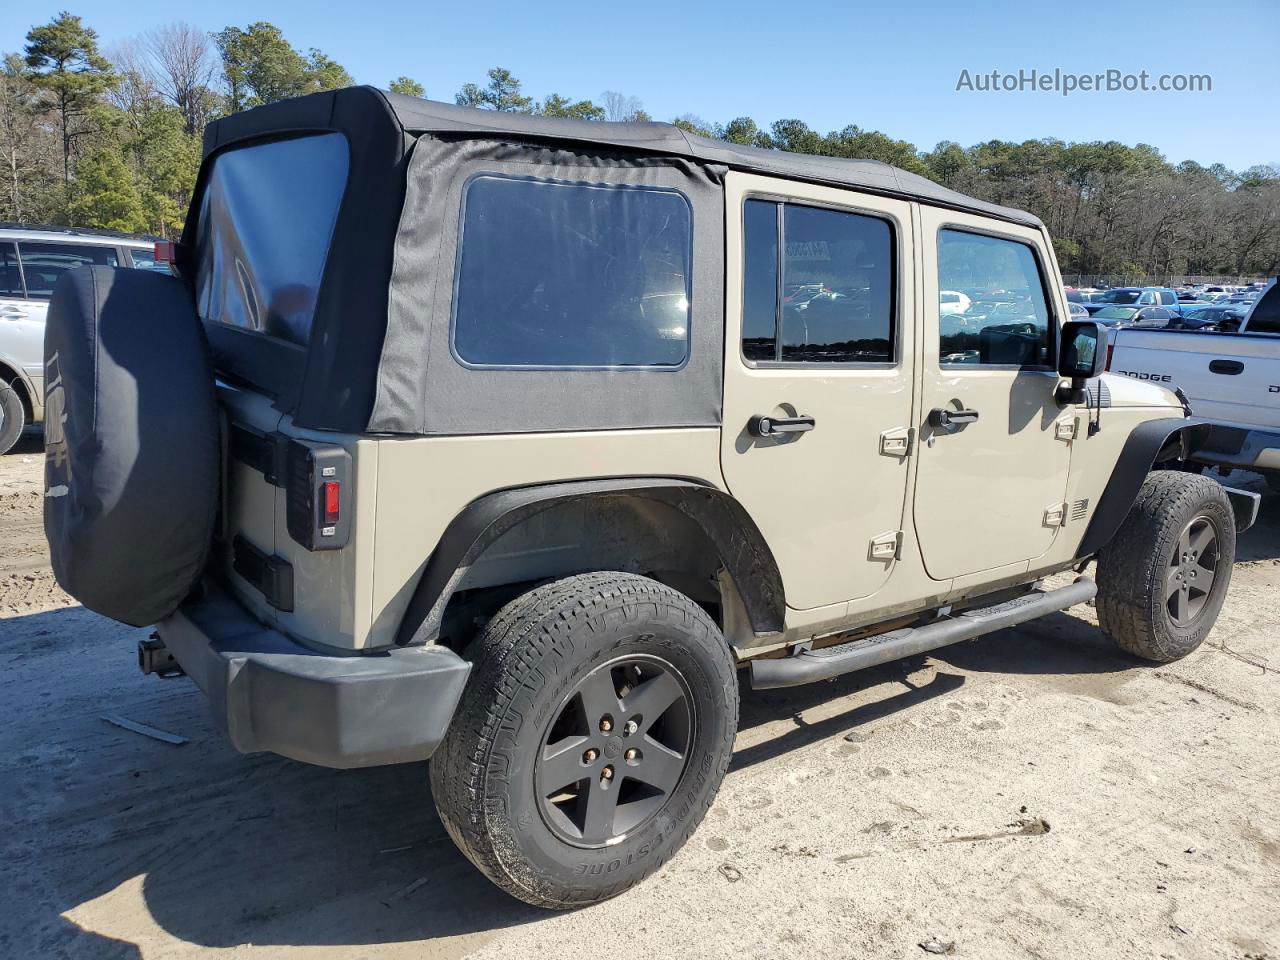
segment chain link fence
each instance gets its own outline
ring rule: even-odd
[[[1121,274],[1093,275],[1079,274],[1063,274],[1064,285],[1068,287],[1094,287],[1099,288],[1122,287],[1176,287],[1186,284],[1210,284],[1245,285],[1256,282],[1267,282],[1269,278],[1256,276],[1206,275],[1155,275]]]

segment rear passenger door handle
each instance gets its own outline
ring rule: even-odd
[[[1209,369],[1211,373],[1223,375],[1237,375],[1243,372],[1245,365],[1241,362],[1233,360],[1216,359],[1209,362]]]
[[[956,432],[964,426],[979,420],[979,411],[972,409],[963,409],[955,410],[943,408],[935,408],[929,413],[928,421],[931,427],[951,433]]]
[[[765,415],[755,415],[748,422],[748,432],[754,436],[763,438],[781,434],[787,434],[807,432],[813,430],[817,424],[815,418],[810,416],[780,417],[773,417]]]

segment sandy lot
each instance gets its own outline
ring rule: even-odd
[[[268,756],[241,757],[218,735],[190,681],[143,678],[134,665],[135,641],[146,634],[86,613],[58,591],[48,570],[39,518],[42,453],[33,440],[0,460],[0,798],[1,958],[181,958],[197,956],[342,958],[577,957],[891,958],[928,956],[922,942],[971,958],[1170,957],[1280,960],[1280,614],[1280,497],[1265,501],[1263,521],[1243,542],[1230,597],[1210,645],[1180,664],[1153,669],[1112,653],[1087,607],[879,670],[791,692],[743,692],[742,726],[733,767],[709,816],[689,846],[659,874],[621,900],[572,914],[545,914],[509,900],[477,875],[449,843],[431,807],[425,765],[338,773]],[[105,723],[111,713],[189,738],[183,746],[160,742]]]

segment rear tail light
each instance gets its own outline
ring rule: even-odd
[[[1114,353],[1114,345],[1109,343],[1107,349],[1107,353],[1105,369],[1107,371],[1111,370],[1113,351]]]
[[[285,472],[286,502],[286,522],[290,536],[301,545],[312,551],[343,548],[348,542],[351,522],[351,456],[345,449],[336,445],[291,439],[288,443]]]
[[[154,259],[156,263],[172,264],[176,259],[176,245],[173,241],[165,240],[155,241],[154,250]]]
[[[322,483],[322,492],[321,523],[325,525],[333,525],[339,522],[340,516],[341,486],[338,482],[330,481]]]

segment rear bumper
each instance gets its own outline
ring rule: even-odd
[[[181,666],[207,696],[214,714],[239,752],[268,751],[306,762],[338,769],[423,760],[429,757],[444,737],[471,666],[451,650],[435,647],[402,648],[365,655],[337,656],[319,653],[260,623],[226,592],[211,584],[202,599],[188,603],[157,625],[158,634]]]

